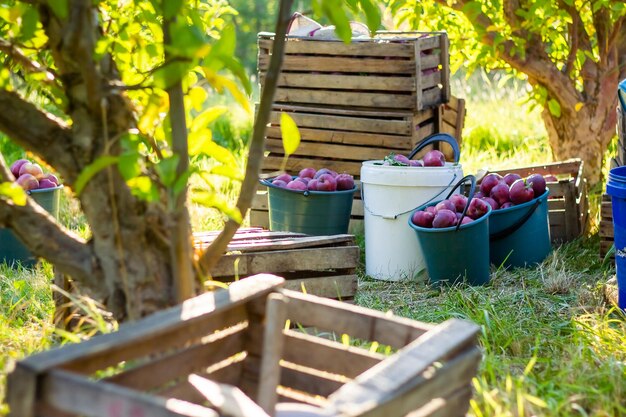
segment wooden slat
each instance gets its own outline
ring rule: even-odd
[[[353,378],[370,368],[384,359],[384,355],[371,353],[366,350],[302,333],[290,330],[284,330],[285,343],[283,357],[285,361],[331,373]]]
[[[110,382],[118,385],[145,391],[151,390],[176,379],[207,368],[214,363],[219,362],[243,351],[243,337],[241,331],[246,328],[241,326],[240,330],[236,332],[223,331],[222,334],[211,335],[209,342],[187,348],[181,351],[170,354],[105,379],[105,382]],[[242,315],[246,314],[242,309]]]
[[[412,60],[395,60],[391,62],[385,59],[367,58],[351,58],[337,57],[285,55],[282,67],[282,72],[293,71],[310,72],[315,71],[335,73],[356,73],[393,74],[402,74],[411,75],[415,74],[415,62]],[[269,64],[269,56],[265,55],[260,55],[258,61],[258,69],[261,71],[267,71]],[[423,66],[423,68],[430,68],[435,67],[438,62],[438,56],[420,58],[421,63],[426,62],[428,66]]]
[[[157,417],[180,417],[184,416],[193,417],[217,417],[218,413],[211,409],[187,402],[172,399],[168,400],[103,382],[96,382],[69,372],[58,370],[48,372],[42,382],[41,400],[61,410],[72,412],[88,417],[97,417],[117,415],[131,415]]]
[[[314,327],[322,331],[330,331],[340,334],[347,334],[351,337],[369,341],[375,341],[384,345],[389,345],[395,348],[401,348],[434,327],[431,325],[366,309],[362,307],[350,305],[332,300],[311,296],[305,297],[296,292],[282,290],[291,298],[288,307],[288,317],[294,323],[299,323],[306,327]]]
[[[399,94],[377,93],[342,91],[332,90],[334,91],[279,87],[276,91],[275,96],[275,102],[300,103],[304,103],[315,104],[319,103],[331,105],[362,107],[379,107],[399,109],[411,109],[414,104],[414,97],[410,94]],[[436,95],[429,95],[429,103],[435,102],[437,97]],[[436,91],[439,95],[441,91]]]
[[[308,128],[299,128],[302,141],[312,141],[324,143],[332,143],[348,145],[360,145],[373,146],[385,149],[388,149],[388,153],[392,150],[407,150],[412,148],[412,137],[408,135],[403,136],[399,135],[388,135],[376,133],[348,132],[350,131],[331,130]],[[267,126],[266,136],[269,138],[282,139],[282,135],[278,126]]]
[[[172,346],[178,346],[186,340],[205,335],[207,331],[216,327],[215,314],[230,311],[240,305],[259,297],[263,297],[280,286],[284,280],[280,277],[264,274],[251,279],[242,280],[232,284],[228,289],[204,294],[189,300],[180,305],[154,314],[138,322],[123,325],[117,332],[98,336],[82,343],[51,350],[30,357],[21,362],[31,369],[41,372],[56,367],[88,373],[113,365],[125,360],[130,360],[157,350],[162,350]]]
[[[37,372],[22,361],[17,363],[15,368],[7,377],[7,388],[6,401],[10,408],[10,412],[9,417],[34,417],[35,409],[35,404],[37,397]]]
[[[236,255],[229,255],[222,258],[212,270],[212,274],[216,277],[225,276],[246,276],[258,273],[262,271],[271,271],[275,273],[294,271],[318,271],[322,270],[354,267],[360,258],[358,247],[348,247],[301,248],[296,250],[274,251],[247,253]]]
[[[408,417],[443,417],[456,416],[461,417],[466,415],[472,395],[472,389],[468,386],[458,390],[447,398],[443,398],[439,397],[434,399],[421,409],[407,416]]]
[[[304,113],[289,113],[299,127],[336,130],[365,132],[372,133],[407,135],[411,135],[411,118],[407,117],[403,119],[400,113],[397,120],[337,116],[326,114]],[[280,112],[272,112],[270,116],[270,123],[277,126],[280,125]]]
[[[320,371],[312,368],[307,368],[287,362],[283,361],[281,365],[281,376],[280,385],[300,391],[308,393],[312,395],[317,395],[326,397],[341,387],[345,383],[351,380],[342,376]]]
[[[538,173],[544,175],[552,174],[557,175],[568,174],[573,176],[577,176],[579,172],[581,161],[577,159],[568,161],[551,163],[549,164],[526,166],[528,167],[515,168],[497,169],[491,170],[491,172],[497,172],[503,175],[510,172],[517,173],[523,177],[525,177],[533,173]]]
[[[416,340],[385,361],[378,364],[342,387],[328,398],[333,409],[349,415],[383,416],[385,411],[382,406],[388,403],[390,408],[407,407],[400,409],[398,415],[402,415],[422,405],[432,397],[432,393],[427,391],[425,396],[415,395],[410,397],[414,403],[408,401],[394,402],[399,393],[409,391],[420,386],[424,387],[427,381],[432,385],[434,377],[418,377],[435,363],[469,348],[467,356],[461,356],[455,366],[448,367],[449,374],[439,381],[440,385],[435,387],[445,396],[445,387],[453,384],[455,379],[461,379],[456,372],[465,366],[464,383],[469,384],[476,371],[481,355],[476,346],[476,337],[480,329],[477,325],[466,321],[451,319],[434,328],[426,335]],[[389,407],[385,410],[389,414]],[[457,387],[451,387],[453,391]]]
[[[249,416],[268,417],[273,414],[273,410],[265,410],[248,397],[238,388],[230,385],[220,384],[197,375],[189,375],[189,382],[203,395],[210,405],[218,410],[220,415],[239,417]]]
[[[409,58],[413,57],[413,46],[407,43],[405,44],[385,42],[354,42],[347,44],[342,42],[310,40],[288,40],[285,44],[285,54],[309,54],[332,55],[359,56],[396,57]],[[258,44],[259,48],[271,51],[273,50],[273,41],[269,39],[259,39]]]
[[[374,76],[324,74],[290,73],[281,73],[278,78],[278,87],[284,87],[313,89],[334,90],[356,90],[379,91],[391,92],[395,91],[411,93],[416,90],[416,82],[414,77]],[[440,74],[434,74],[427,79],[428,84],[436,85],[441,79]],[[265,74],[261,74],[260,83],[264,84]]]
[[[343,275],[320,277],[314,277],[302,279],[287,279],[283,288],[295,291],[300,291],[304,288],[307,294],[323,297],[337,299],[341,300],[353,298],[356,294],[358,283],[358,279],[355,274]]]
[[[423,116],[424,120],[433,117],[433,110],[429,109],[423,110],[416,113],[412,112],[379,108],[375,109],[343,107],[322,105],[314,106],[300,105],[296,103],[273,103],[272,110],[278,112],[292,112],[315,113],[330,115],[335,115],[348,116],[360,118],[366,118],[371,117],[380,119],[401,120],[409,120],[416,114]]]
[[[390,149],[377,147],[367,147],[340,145],[325,143],[306,142],[301,141],[296,151],[293,155],[305,157],[311,155],[318,157],[329,158],[340,158],[346,160],[353,160],[361,162],[372,160],[381,160],[394,150]],[[272,139],[268,138],[266,141],[266,149],[271,152],[281,153],[284,152],[283,147],[282,140],[278,139]]]

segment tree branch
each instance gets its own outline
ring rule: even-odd
[[[53,83],[57,85],[56,80],[56,74],[52,69],[44,67],[36,61],[32,60],[23,53],[19,47],[4,39],[0,38],[0,51],[5,53],[12,61],[18,64],[28,72],[33,73],[42,73],[46,75],[45,79],[43,81],[47,83]]]
[[[73,139],[70,128],[61,120],[50,114],[40,110],[32,104],[23,99],[16,93],[0,89],[0,130],[12,139],[15,143],[39,156],[43,159],[54,163],[54,167],[63,177],[67,184],[72,184],[82,168],[72,156]]]
[[[269,120],[279,76],[283,60],[286,32],[291,16],[291,11],[293,0],[281,0],[277,21],[272,55],[261,95],[260,104],[254,126],[245,175],[237,205],[243,217],[250,207],[256,190],[263,156],[266,127]],[[210,272],[226,249],[228,244],[240,226],[236,221],[229,220],[222,231],[207,249],[201,254],[198,263],[201,272],[204,276],[208,276]]]

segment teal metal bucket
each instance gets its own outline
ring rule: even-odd
[[[550,191],[546,190],[544,194],[526,203],[504,209],[496,210],[492,213],[489,225],[490,239],[490,253],[491,263],[499,267],[522,267],[531,266],[541,263],[548,255],[552,249],[550,237],[547,199]]]
[[[5,263],[10,264],[20,263],[23,266],[31,267],[36,264],[37,260],[34,256],[11,230],[7,228],[0,228],[0,260]],[[53,188],[32,190],[28,192],[31,198],[58,220],[60,196],[63,185]]]
[[[327,192],[317,191],[297,191],[278,187],[265,180],[261,180],[261,184],[267,186],[268,192],[269,216],[269,226],[271,231],[286,231],[321,236],[326,235],[347,234],[348,230],[352,208],[354,193],[357,189]]]
[[[425,228],[415,225],[411,220],[415,212],[437,204],[442,200],[422,205],[414,210],[409,217],[408,224],[415,232],[423,254],[429,279],[433,285],[450,284],[461,282],[466,282],[471,285],[483,285],[489,282],[490,277],[489,248],[489,227],[492,210],[489,205],[487,213],[478,219],[464,225],[445,228]],[[475,182],[473,178],[468,203],[468,207],[474,192]],[[465,176],[452,190],[448,196],[461,184],[470,176]],[[463,215],[468,210],[466,206]]]

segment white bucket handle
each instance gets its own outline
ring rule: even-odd
[[[384,219],[393,220],[397,219],[397,217],[408,213],[415,209],[415,207],[400,213],[388,215],[389,214],[381,214],[375,213],[367,207],[365,203],[364,194],[365,183],[362,182],[360,191],[364,209],[369,213],[374,216],[379,217]],[[454,183],[457,177],[456,171],[448,185],[443,188],[436,194],[423,204],[427,204],[433,201],[437,198],[443,193]]]

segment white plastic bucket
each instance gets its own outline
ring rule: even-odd
[[[431,201],[444,199],[450,190],[464,175],[460,164],[446,163],[445,167],[403,167],[382,165],[382,161],[365,161],[361,168],[361,190],[364,209],[365,248],[366,274],[376,279],[394,281],[413,278],[426,268],[422,253],[414,232],[408,225],[408,218],[412,210]]]

